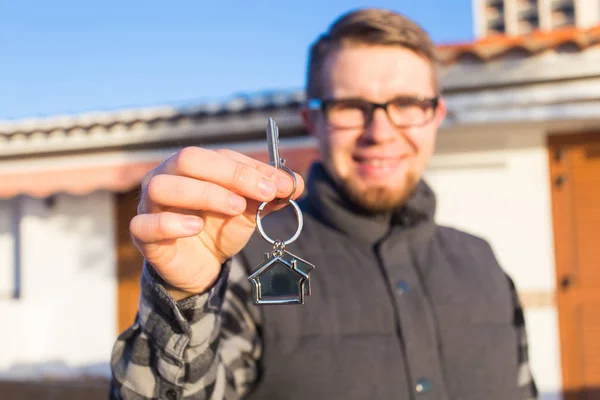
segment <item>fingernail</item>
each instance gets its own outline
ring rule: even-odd
[[[246,207],[246,203],[244,199],[237,195],[233,194],[229,196],[229,202],[230,206],[234,211],[239,212],[243,211]]]
[[[266,178],[262,178],[259,182],[259,188],[264,197],[270,197],[274,195],[276,190],[275,184],[271,181]]]
[[[182,221],[183,228],[190,232],[195,232],[199,231],[202,227],[203,222],[200,218],[192,216],[185,216]]]
[[[293,183],[291,178],[285,176],[277,175],[275,178],[275,182],[278,190],[287,194],[291,193],[291,192],[293,188]]]

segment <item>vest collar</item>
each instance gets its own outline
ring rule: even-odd
[[[369,212],[348,201],[341,193],[339,188],[321,163],[314,163],[308,172],[306,200],[316,217],[331,227],[361,241],[374,244],[382,240],[391,232],[411,230],[420,226],[433,224],[434,220],[436,201],[435,194],[422,178],[406,203],[389,213],[376,213]]]

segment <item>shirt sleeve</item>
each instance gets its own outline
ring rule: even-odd
[[[509,282],[513,299],[514,309],[514,326],[517,332],[517,350],[518,372],[518,386],[522,394],[520,398],[524,400],[531,400],[538,399],[539,393],[529,363],[529,352],[525,318],[523,309],[514,282],[509,277]]]
[[[111,385],[111,399],[135,400],[158,399],[239,399],[253,387],[257,379],[261,347],[258,329],[260,316],[251,301],[251,287],[246,277],[245,269],[239,259],[235,258],[225,263],[217,280],[209,291],[178,302],[173,300],[149,265],[144,265],[141,281],[141,294],[138,312],[134,324],[119,336],[114,346],[111,359],[112,378]]]

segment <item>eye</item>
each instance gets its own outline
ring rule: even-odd
[[[430,105],[426,100],[410,97],[401,97],[395,99],[390,102],[394,107],[399,108],[408,108],[417,107],[423,109],[427,109]]]
[[[371,107],[370,103],[360,99],[333,99],[325,102],[326,117],[328,122],[332,127],[341,128],[354,128],[363,126],[365,123]]]

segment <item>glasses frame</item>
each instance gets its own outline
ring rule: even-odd
[[[440,96],[429,97],[421,96],[399,96],[384,103],[378,103],[359,98],[312,98],[308,100],[307,105],[310,110],[320,110],[329,124],[329,120],[328,113],[331,106],[338,102],[347,101],[360,101],[369,107],[365,111],[365,122],[362,128],[365,128],[372,122],[375,110],[380,108],[384,110],[390,122],[395,126],[399,128],[420,127],[426,125],[434,119],[440,102]],[[425,110],[431,108],[433,112],[430,117],[421,123],[415,124],[395,124],[388,113],[388,106],[400,99],[413,100]]]

